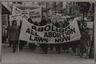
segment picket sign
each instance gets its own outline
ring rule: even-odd
[[[12,13],[12,15],[10,15],[10,25],[11,25],[13,20],[16,20],[17,22],[18,27],[19,26],[22,18],[26,18],[27,21],[29,18],[34,22],[41,22],[41,18],[42,16],[41,12],[42,10],[41,9],[43,8],[40,7],[36,9],[31,10],[27,9],[26,10],[22,10],[15,6],[13,6]]]

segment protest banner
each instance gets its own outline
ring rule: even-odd
[[[78,26],[77,21],[75,20],[72,21],[67,27],[63,28],[58,28],[51,23],[44,26],[37,26],[28,22],[26,19],[23,19],[23,21],[24,21],[22,25],[19,39],[22,40],[27,41],[31,43],[31,42],[34,43],[34,42],[37,43],[55,43],[53,44],[58,43],[62,43],[69,42],[77,40],[79,40],[81,36]]]
[[[12,12],[12,13],[9,18],[10,20],[10,25],[12,25],[12,21],[15,20],[17,21],[17,25],[20,26],[20,20],[22,17],[22,10],[17,7],[13,5]]]
[[[22,10],[15,6],[13,6],[12,15],[10,15],[10,20],[17,20],[21,18],[22,16],[22,18],[26,18],[27,20],[30,19],[34,22],[41,22],[41,18],[42,16],[41,11],[42,13],[41,8],[42,7],[35,8],[37,9],[31,9],[33,10],[28,9]],[[11,23],[11,22],[10,21],[10,23]]]
[[[29,10],[29,16],[32,20],[34,22],[41,22],[42,12],[41,14],[42,11],[40,6],[39,8],[31,10]]]
[[[20,26],[20,23],[24,21],[21,21],[22,18],[25,18],[27,20],[30,18],[33,22],[37,22],[36,21],[40,22],[41,20],[41,16],[42,18],[41,13],[41,7],[40,7],[36,9],[30,10],[28,9],[22,10],[17,7],[13,5],[12,14],[11,16],[10,14],[10,25],[12,25],[12,21],[15,20],[17,21],[17,25]]]
[[[22,11],[22,10],[17,7],[13,5],[12,11],[12,15],[21,15]]]

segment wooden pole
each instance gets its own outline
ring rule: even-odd
[[[57,11],[56,8],[56,2],[54,2],[55,6],[55,16]]]
[[[2,3],[1,5],[2,2],[0,0],[0,63],[2,60]]]
[[[19,54],[19,50],[20,40],[18,40],[18,52]]]
[[[93,22],[94,26],[94,60],[96,63],[96,33],[95,35],[96,31],[96,3],[95,1],[95,6],[94,7],[95,9],[94,14],[95,12],[94,17],[94,24]]]

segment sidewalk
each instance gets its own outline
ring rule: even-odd
[[[2,59],[2,64],[5,64],[10,63],[14,64],[15,61],[15,64],[17,63],[18,64],[22,64],[20,63],[25,64],[26,62],[26,64],[30,63],[33,64],[96,64],[96,63],[94,63],[94,60],[92,59],[87,59],[78,57],[76,54],[72,53],[63,53],[63,52],[60,54],[56,54],[56,53],[54,50],[53,52],[51,51],[47,54],[41,54],[42,50],[41,52],[40,49],[36,49],[35,51],[31,51],[30,49],[25,49],[22,51],[14,53],[12,52],[12,48],[9,48],[8,45],[3,45],[3,51],[2,55],[4,55],[2,57],[3,61]]]

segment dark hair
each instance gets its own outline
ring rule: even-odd
[[[16,20],[13,20],[12,23],[13,26],[14,24],[15,21],[17,25],[17,23]]]
[[[59,21],[59,23],[64,23],[61,21]]]

